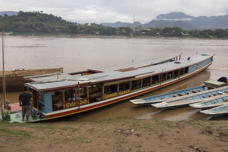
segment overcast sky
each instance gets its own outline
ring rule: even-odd
[[[26,11],[43,11],[46,13],[51,13],[55,15],[63,17],[65,19],[82,23],[89,22],[94,22],[98,23],[107,22],[121,21],[132,22],[134,13],[136,20],[144,23],[149,21],[153,19],[158,15],[163,13],[167,13],[175,11],[181,11],[194,16],[212,16],[223,15],[228,14],[228,0],[0,0],[0,11],[17,11],[21,10]]]

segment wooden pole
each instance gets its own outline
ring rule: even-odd
[[[5,57],[4,42],[4,34],[3,32],[1,33],[2,39],[2,87],[3,95],[3,99],[1,103],[1,111],[3,117],[4,115],[4,107],[6,103],[6,90],[5,75]]]

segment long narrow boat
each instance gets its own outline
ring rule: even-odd
[[[183,96],[192,94],[202,91],[207,90],[208,88],[204,86],[196,86],[198,87],[189,88],[185,89],[172,92],[170,92],[166,93],[153,96],[143,98],[139,99],[134,99],[129,101],[132,102],[133,104],[140,105],[146,105],[156,103],[163,102],[164,100],[169,98]]]
[[[228,78],[224,77],[222,77],[217,80],[218,81],[214,80],[210,80],[204,81],[204,85],[199,86],[191,88],[183,89],[184,90],[179,90],[162,94],[146,97],[145,98],[135,99],[130,100],[133,104],[140,105],[154,104],[156,103],[163,102],[166,100],[171,98],[173,100],[177,99],[179,97],[180,97],[179,99],[183,99],[183,98],[191,96],[195,94],[196,93],[204,91],[215,88],[220,88],[218,87],[226,86],[228,81]]]
[[[204,91],[193,94],[188,95],[181,97],[176,97],[167,99],[160,103],[152,104],[153,107],[158,108],[174,108],[191,104],[196,103],[202,101],[202,100],[207,98],[208,99],[213,98],[213,96],[225,94],[227,91],[228,93],[228,86],[223,87]]]
[[[209,99],[205,99],[201,101],[198,103],[191,104],[189,105],[190,107],[203,109],[207,108],[211,108],[223,105],[228,103],[228,94],[224,94],[224,95],[215,96],[215,97]]]
[[[219,116],[228,114],[228,104],[224,104],[226,105],[219,106],[211,109],[199,111],[202,113],[208,115],[215,116]]]
[[[158,89],[175,83],[188,78],[206,69],[212,64],[213,56],[208,54],[202,54],[179,59],[175,58],[168,62],[161,63],[156,65],[141,66],[137,66],[137,68],[128,68],[109,71],[111,70],[100,72],[89,72],[69,74],[61,74],[57,76],[47,76],[30,78],[33,82],[24,84],[27,88],[33,92],[33,110],[36,113],[33,118],[39,121],[62,117],[106,106],[114,103],[132,98]]]

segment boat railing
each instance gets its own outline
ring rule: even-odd
[[[64,105],[65,110],[67,108],[69,108],[79,106],[84,105],[89,103],[88,99],[83,99],[81,100],[71,101],[67,101]]]
[[[125,91],[121,91],[109,94],[105,94],[103,97],[103,99],[107,99],[112,98],[118,96],[127,94],[131,92],[131,90],[123,90]]]

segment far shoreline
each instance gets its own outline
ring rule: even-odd
[[[37,37],[62,37],[79,38],[105,38],[122,39],[192,39],[209,40],[228,40],[228,38],[206,38],[200,37],[185,37],[167,36],[142,36],[138,35],[134,36],[124,35],[103,35],[83,34],[79,34],[61,33],[11,33],[13,34],[9,34],[9,36],[21,36],[28,37],[32,36]]]

